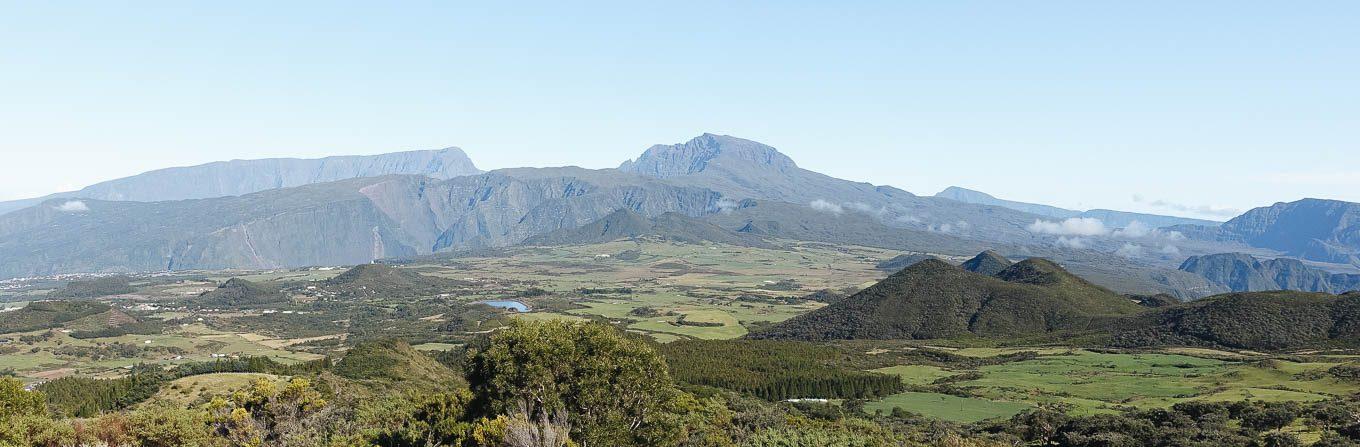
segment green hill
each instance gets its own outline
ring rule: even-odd
[[[123,276],[110,276],[83,280],[71,281],[60,289],[51,292],[48,296],[54,298],[94,298],[106,296],[132,293],[136,290],[130,285],[129,277]]]
[[[1048,260],[1033,258],[1008,267],[995,277],[970,272],[937,260],[922,261],[842,301],[773,326],[750,336],[756,338],[816,340],[839,339],[934,339],[974,335],[986,337],[1011,337],[1088,331],[1106,327],[1111,320],[1138,313],[1146,309],[1127,298],[1078,278]]]
[[[205,292],[193,300],[194,304],[205,307],[221,307],[226,308],[249,307],[290,302],[289,297],[281,292],[278,288],[238,278],[231,278],[216,289]]]
[[[413,271],[405,270],[387,265],[374,263],[358,265],[335,277],[323,282],[323,286],[326,290],[341,297],[372,297],[376,296],[397,297],[431,296],[446,292],[458,286],[458,281],[421,275]]]
[[[1237,349],[1276,350],[1310,347],[1353,346],[1360,344],[1360,291],[1339,295],[1290,291],[1273,291],[1223,294],[1188,303],[1163,308],[1125,321],[1113,339],[1114,345],[1137,347],[1171,345],[1224,347]]]
[[[433,358],[414,349],[405,341],[394,339],[386,339],[360,343],[348,351],[334,366],[332,370],[335,374],[343,378],[384,387],[416,388],[433,388],[455,384],[465,385],[462,374],[440,363]]]
[[[0,313],[0,333],[25,332],[53,328],[65,323],[110,311],[111,307],[106,304],[88,301],[43,301],[30,303],[23,308],[15,311]]]
[[[1013,262],[996,252],[991,250],[987,250],[968,260],[961,264],[962,268],[969,271],[986,275],[995,275],[1008,268],[1013,265]]]

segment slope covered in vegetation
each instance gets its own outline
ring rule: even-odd
[[[844,300],[753,334],[752,338],[817,340],[840,339],[932,339],[964,336],[1005,337],[1088,331],[1101,328],[1118,317],[1135,314],[1145,309],[1129,299],[1080,279],[1047,260],[1029,259],[1006,268],[995,277],[970,272],[937,260],[922,261]]]

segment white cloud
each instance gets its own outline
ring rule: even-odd
[[[1141,246],[1131,243],[1125,243],[1114,253],[1117,255],[1128,258],[1134,258],[1142,256],[1143,252],[1143,248]]]
[[[879,207],[875,208],[874,206],[860,202],[845,202],[843,207],[851,210],[875,216],[881,219],[889,211],[884,207]]]
[[[826,212],[838,215],[843,213],[844,209],[839,205],[827,201],[822,199],[818,199],[810,202],[809,206],[816,211]]]
[[[1174,256],[1180,256],[1180,250],[1176,246],[1168,244],[1162,247],[1160,251],[1165,255]]]
[[[1058,246],[1076,249],[1083,249],[1087,247],[1086,240],[1079,237],[1070,237],[1062,236],[1057,239],[1056,243]]]
[[[1132,221],[1126,227],[1113,231],[1112,234],[1115,237],[1133,239],[1141,239],[1145,238],[1162,239],[1177,241],[1185,239],[1185,237],[1181,232],[1175,231],[1168,231],[1151,227],[1138,221]]]
[[[1060,222],[1037,220],[1025,228],[1030,232],[1034,233],[1071,236],[1095,236],[1107,234],[1108,230],[1100,219],[1094,218],[1069,218]]]
[[[77,212],[84,212],[89,211],[89,208],[85,202],[78,200],[72,200],[63,203],[55,208],[59,211],[72,213]]]
[[[922,223],[922,219],[906,214],[896,216],[895,220],[900,223],[904,223],[917,224]]]
[[[732,199],[724,197],[719,199],[715,204],[721,213],[729,214],[739,206],[738,202]]]

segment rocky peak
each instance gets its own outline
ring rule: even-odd
[[[655,145],[645,151],[638,159],[624,162],[618,169],[625,172],[661,178],[689,175],[705,171],[712,165],[721,165],[731,168],[789,171],[797,167],[793,160],[771,147],[757,142],[729,136],[706,133],[685,143],[673,145]]]

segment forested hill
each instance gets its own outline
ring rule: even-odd
[[[970,272],[937,260],[921,261],[844,300],[753,334],[752,338],[817,340],[832,339],[932,339],[965,336],[1004,337],[1091,330],[1117,317],[1135,314],[1144,309],[1129,299],[1075,277],[1055,264],[1041,259],[1030,259],[1008,267],[995,277]]]

